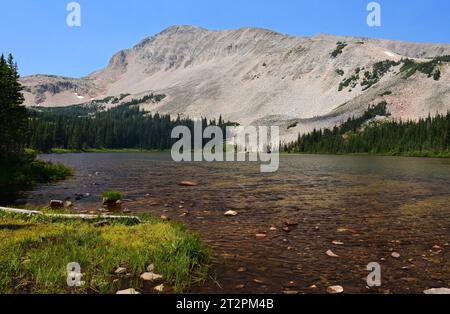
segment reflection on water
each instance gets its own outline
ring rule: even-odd
[[[319,156],[289,155],[281,157],[278,173],[261,174],[257,163],[173,163],[167,153],[107,153],[92,154],[45,155],[40,158],[68,164],[76,169],[76,178],[60,183],[41,187],[28,194],[30,203],[34,206],[46,205],[50,199],[64,199],[75,195],[89,193],[89,197],[75,201],[76,210],[97,210],[101,205],[101,192],[111,189],[122,191],[126,197],[123,207],[135,212],[150,212],[186,223],[191,230],[198,231],[214,251],[214,278],[201,287],[196,287],[193,292],[276,293],[291,291],[303,293],[324,293],[328,285],[342,285],[348,293],[419,293],[430,287],[448,287],[450,283],[450,160],[356,156]],[[382,287],[370,290],[366,287],[367,265],[372,261],[382,265]],[[177,184],[183,180],[192,180],[201,183],[196,187],[181,187]],[[233,210],[239,212],[237,217],[224,217],[224,211]],[[334,259],[324,253],[330,249],[340,257]],[[286,227],[286,220],[295,220],[299,225]],[[392,258],[392,252],[400,252],[400,258]],[[266,234],[265,238],[257,238],[255,234]]]

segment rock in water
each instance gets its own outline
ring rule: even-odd
[[[64,207],[67,208],[73,207],[73,203],[71,201],[67,201],[64,203]]]
[[[340,257],[333,252],[334,251],[329,250],[326,252],[326,256],[327,255],[330,257],[337,258]]]
[[[424,294],[441,294],[449,295],[450,293],[450,289],[448,288],[433,288],[424,291]]]
[[[183,181],[179,183],[180,186],[191,187],[199,186],[198,185],[198,183],[190,181]]]
[[[341,286],[337,285],[335,286],[331,286],[327,288],[327,293],[332,294],[340,294],[344,292],[344,288]]]
[[[293,220],[287,220],[285,223],[286,226],[297,226],[299,223],[297,221]]]
[[[229,217],[236,216],[239,214],[235,211],[231,210],[230,210],[226,212],[225,213],[224,215]]]
[[[120,294],[124,295],[129,294],[141,294],[138,292],[133,288],[128,288],[130,289],[121,290],[116,292],[116,294]]]
[[[60,200],[51,200],[50,203],[50,207],[53,208],[62,208],[64,206],[64,202]]]
[[[399,253],[395,252],[394,251],[391,255],[392,257],[397,259],[400,258],[401,255]]]
[[[142,280],[147,281],[154,282],[154,283],[162,281],[163,277],[162,275],[156,274],[152,272],[144,272],[140,277]]]

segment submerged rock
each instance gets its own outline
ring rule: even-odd
[[[181,186],[189,187],[193,187],[198,186],[198,183],[191,181],[182,181],[178,184]]]
[[[50,203],[50,207],[53,208],[62,208],[64,206],[64,202],[61,200],[51,200]]]
[[[296,226],[300,224],[296,221],[294,220],[289,219],[291,220],[287,220],[285,223],[286,226]]]
[[[327,256],[335,258],[336,258],[340,257],[334,253],[334,252],[330,250],[329,249],[326,253]]]
[[[226,212],[225,211],[224,215],[230,217],[239,215],[238,214],[236,211],[230,210]]]

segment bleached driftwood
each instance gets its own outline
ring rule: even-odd
[[[74,219],[90,220],[101,219],[127,219],[134,220],[140,223],[141,221],[139,217],[135,216],[129,216],[109,215],[101,214],[103,215],[85,214],[53,214],[45,213],[40,211],[30,210],[17,209],[13,208],[0,207],[0,211],[3,211],[8,213],[12,213],[28,215],[41,215],[47,217],[53,218]]]

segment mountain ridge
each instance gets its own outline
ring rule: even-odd
[[[259,28],[246,27],[235,30],[209,30],[198,26],[176,25],[167,28],[161,32],[143,39],[131,48],[119,51],[112,56],[106,68],[94,72],[80,79],[38,75],[23,78],[25,105],[57,106],[79,104],[121,94],[130,94],[124,101],[139,98],[152,92],[168,96],[160,103],[141,104],[143,108],[152,112],[179,114],[187,116],[215,118],[221,115],[226,119],[245,125],[267,123],[281,125],[283,138],[293,138],[297,133],[341,123],[351,116],[360,114],[370,105],[386,100],[394,118],[415,119],[429,114],[442,113],[450,109],[450,77],[447,63],[437,63],[432,70],[434,75],[439,71],[439,80],[434,80],[417,71],[405,79],[402,70],[406,59],[411,58],[418,64],[426,63],[437,56],[450,55],[450,45],[414,43],[368,38],[317,34],[312,37],[297,37]],[[398,64],[378,75],[373,68],[382,62]],[[300,121],[299,126],[288,128],[294,121]],[[372,79],[366,72],[379,77]],[[369,88],[363,84],[370,80]]]

